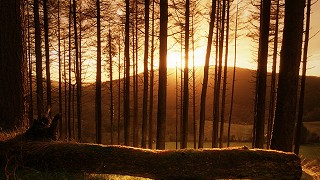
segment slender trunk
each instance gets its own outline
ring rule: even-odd
[[[136,147],[138,146],[137,131],[137,120],[136,103],[136,98],[137,100],[136,93],[136,67],[135,69],[136,63],[136,43],[136,37],[135,35],[136,25],[135,22],[132,29],[132,69],[133,75],[132,73],[133,79],[133,120],[132,129],[132,133],[131,137],[133,138],[133,146]],[[133,1],[132,3],[134,3]],[[132,5],[133,7],[133,4]]]
[[[143,111],[142,130],[142,139],[141,146],[142,148],[146,148],[146,144],[147,128],[147,121],[148,109],[147,105],[148,101],[148,61],[149,43],[149,0],[146,0],[145,3],[145,38],[144,57],[144,80],[143,99]]]
[[[154,91],[153,93],[154,85],[154,68],[153,70],[154,62],[154,24],[155,19],[154,17],[155,5],[155,0],[152,0],[152,23],[151,46],[151,52],[150,73],[150,92],[149,109],[149,140],[148,145],[149,149],[152,149],[153,147],[153,97]]]
[[[64,125],[65,129],[64,130],[66,139],[67,137],[68,127],[67,120],[68,122],[67,113],[67,107],[68,109],[67,104],[68,101],[67,96],[67,83],[66,68],[66,47],[65,40],[63,41],[64,43],[64,50],[63,54],[64,62],[63,67],[64,65],[64,96],[65,108],[64,106],[65,111],[64,118],[62,120],[64,119],[65,123]]]
[[[167,39],[168,17],[168,0],[160,0],[160,44],[159,49],[160,47],[159,58],[160,56],[159,63],[159,80],[158,101],[157,123],[157,141],[156,148],[159,149],[165,149],[166,125],[166,109],[167,87]]]
[[[58,53],[59,69],[59,87],[59,113],[62,114],[62,86],[61,67],[61,40],[60,23],[60,0],[58,0],[58,31]],[[59,122],[59,125],[60,139],[62,138],[62,134],[63,128],[62,121],[63,123],[62,118]]]
[[[271,141],[271,137],[273,126],[275,109],[276,93],[276,70],[277,66],[278,46],[278,39],[279,19],[279,6],[280,8],[279,1],[281,0],[277,0],[276,5],[277,6],[276,15],[275,29],[274,36],[274,47],[273,54],[272,73],[271,82],[270,95],[269,114],[268,120],[267,139],[267,148],[270,148]]]
[[[201,95],[200,108],[200,116],[199,135],[199,141],[198,148],[203,148],[204,138],[205,117],[206,105],[206,100],[208,81],[209,64],[211,51],[212,46],[213,34],[214,24],[215,18],[216,4],[216,0],[212,0],[212,8],[210,17],[209,32],[207,46],[205,59],[204,74],[202,89]]]
[[[178,93],[179,93],[178,86],[178,64],[176,61],[176,66],[175,71],[176,75],[175,79],[176,77],[176,85],[175,83],[176,89],[175,99],[176,105],[175,103],[176,109],[176,115],[175,130],[176,131],[175,138],[175,148],[178,149],[179,135],[179,131],[178,133],[179,127],[178,129],[179,123],[179,112],[178,107],[179,109],[178,100],[179,102]]]
[[[186,18],[185,23],[185,58],[184,77],[184,81],[183,100],[183,121],[181,147],[182,149],[187,148],[188,136],[188,122],[189,98],[189,74],[188,76],[189,70],[189,65],[188,67],[189,61],[189,24],[190,4],[189,0],[186,0],[186,10],[185,14]]]
[[[196,144],[197,140],[196,135],[197,135],[196,130],[196,81],[195,83],[196,78],[195,71],[195,48],[194,31],[194,20],[195,12],[193,11],[191,22],[191,26],[192,44],[192,53],[193,51],[192,62],[193,66],[192,67],[192,77],[193,90],[192,88],[193,94],[193,100],[192,104],[193,108],[193,118],[192,116],[193,122],[193,140],[194,148],[195,150],[197,146]]]
[[[119,47],[118,52],[119,50],[118,57],[119,55],[118,64],[118,111],[117,132],[117,144],[120,145],[120,129],[121,107],[121,77],[120,79],[121,75],[121,44],[120,35],[119,37]]]
[[[137,147],[138,147],[139,142],[138,141],[138,136],[139,128],[138,123],[139,125],[138,118],[139,114],[138,113],[138,85],[139,87],[138,78],[138,64],[139,66],[138,59],[138,2],[136,2],[135,5],[135,37],[134,35],[135,41],[135,57],[134,62],[135,60],[135,66],[132,66],[135,68],[134,73],[134,112],[134,130],[135,128],[134,137],[134,146]]]
[[[45,45],[46,69],[46,73],[47,97],[47,108],[50,109],[52,105],[51,98],[51,86],[50,69],[50,65],[49,48],[49,36],[48,13],[47,0],[43,0],[43,5],[44,23],[44,29]],[[49,112],[50,114],[50,111]]]
[[[31,39],[30,26],[30,22],[29,5],[29,1],[27,1],[27,26],[28,42],[28,60],[29,78],[29,117],[28,115],[29,120],[29,124],[30,126],[33,122],[34,115],[33,110],[33,84],[32,75],[33,77],[32,68],[32,64],[31,47]]]
[[[34,8],[33,6],[34,12],[34,16],[35,36],[35,43],[36,63],[36,71],[37,91],[36,89],[37,97],[37,113],[38,117],[42,115],[44,112],[43,105],[43,95],[42,70],[42,61],[41,42],[41,32],[39,16],[39,2],[38,0],[34,0]]]
[[[71,133],[71,95],[72,87],[71,70],[71,38],[71,15],[72,17],[71,11],[72,13],[71,6],[71,0],[69,2],[69,34],[68,38],[69,38],[68,44],[69,42],[68,49],[69,56],[68,65],[69,83],[68,103],[68,139],[70,142],[72,137],[71,135],[72,131]]]
[[[229,36],[229,23],[230,5],[230,0],[227,0],[227,8],[226,27],[226,41],[225,56],[224,73],[223,83],[222,96],[221,112],[221,116],[220,133],[220,138],[219,147],[222,148],[223,146],[223,138],[224,130],[225,114],[226,94],[227,84],[227,80],[228,62],[228,54]]]
[[[307,0],[307,9],[306,16],[307,14],[306,23],[305,36],[304,40],[303,57],[303,65],[302,70],[301,85],[300,96],[299,100],[298,119],[296,128],[295,141],[295,145],[294,152],[295,154],[299,154],[300,146],[301,131],[303,126],[303,120],[304,102],[305,92],[306,74],[307,68],[308,48],[309,40],[310,22],[311,0]]]
[[[213,126],[213,130],[212,147],[218,147],[218,131],[219,127],[220,107],[220,88],[221,84],[222,68],[223,49],[224,39],[224,24],[225,20],[226,0],[222,0],[223,4],[222,5],[222,9],[221,14],[222,14],[221,18],[221,22],[219,44],[219,62],[217,79],[215,87],[214,104],[214,110],[213,115],[214,113]]]
[[[79,99],[77,106],[77,110],[78,114],[77,113],[78,119],[78,141],[81,142],[82,140],[82,42],[81,44],[82,36],[82,0],[80,0],[80,7],[79,14],[80,12],[79,29],[79,38],[78,49],[79,54],[78,61],[79,66],[78,71],[78,76],[79,84],[77,88]]]
[[[72,139],[75,139],[75,84],[73,84],[72,87]]]
[[[270,10],[271,0],[262,0],[261,8],[260,13],[261,18],[260,19],[260,34],[259,43],[258,62],[256,90],[256,106],[254,115],[256,120],[256,124],[255,129],[253,129],[255,135],[255,139],[253,139],[254,143],[254,148],[263,148],[264,144],[264,134],[265,114],[265,110],[266,88],[267,75],[268,45],[269,34],[270,16]]]
[[[75,54],[75,63],[76,69],[75,67],[76,73],[75,71],[76,76],[76,80],[77,90],[76,94],[77,100],[76,104],[77,114],[77,118],[78,138],[78,142],[81,142],[81,133],[82,129],[81,118],[81,79],[80,72],[79,53],[78,37],[77,28],[77,7],[76,0],[73,0],[73,12],[74,30],[74,36]]]
[[[101,144],[102,142],[102,125],[101,99],[101,33],[100,14],[100,0],[96,0],[97,16],[97,62],[96,81],[96,100],[95,98],[96,104],[96,111],[95,109],[96,117],[96,143]]]
[[[215,109],[218,108],[219,104],[217,106],[216,103],[216,96],[218,77],[218,71],[219,65],[218,61],[219,55],[219,44],[218,46],[219,40],[219,31],[221,19],[220,18],[220,0],[217,0],[216,16],[217,21],[216,24],[216,28],[215,47],[215,61],[214,74],[214,78],[213,99],[213,107],[212,128],[212,147],[214,147],[214,143],[215,137],[214,139],[215,133],[217,130],[218,132],[218,128],[216,124],[215,123]]]
[[[129,20],[130,14],[130,1],[128,0],[126,0],[126,13],[125,32],[125,76],[125,93],[124,91],[125,96],[124,101],[124,135],[125,145],[129,145],[130,129],[130,63],[129,44],[129,32],[130,18]]]
[[[237,39],[238,23],[238,19],[239,5],[239,1],[237,1],[236,14],[235,28],[234,41],[235,46],[234,47],[234,66],[233,70],[232,87],[231,97],[230,112],[228,122],[228,138],[227,147],[231,146],[230,145],[230,141],[231,127],[232,115],[233,111],[234,95],[235,84],[236,70],[237,51]]]
[[[113,65],[112,56],[112,47],[111,49],[112,43],[112,39],[110,25],[109,23],[109,38],[108,36],[109,41],[108,44],[109,42],[109,74],[110,78],[109,82],[110,90],[110,132],[111,146],[113,143],[113,129],[114,123],[113,125],[114,117],[114,113],[113,92],[113,68],[112,63]]]

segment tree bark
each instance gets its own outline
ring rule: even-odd
[[[158,101],[157,123],[157,137],[156,148],[159,149],[165,149],[166,123],[166,109],[167,87],[167,38],[168,16],[168,0],[160,0],[160,47],[159,58],[160,56],[159,63],[159,80]]]
[[[124,137],[125,145],[129,145],[130,127],[130,61],[129,44],[130,46],[129,38],[130,14],[130,1],[128,0],[126,0],[126,13],[125,32],[125,82],[124,101]]]
[[[239,2],[238,0],[236,7],[236,17],[235,24],[234,41],[234,65],[233,70],[232,85],[231,96],[230,109],[228,121],[228,125],[227,140],[227,147],[231,146],[230,145],[231,126],[232,116],[233,111],[234,97],[235,84],[236,72],[237,53],[237,43],[238,25],[238,20],[239,6]]]
[[[146,0],[145,3],[145,38],[144,57],[144,78],[143,97],[143,110],[142,129],[142,139],[141,146],[142,148],[146,148],[147,127],[147,123],[148,107],[148,62],[149,42],[149,6],[150,0]]]
[[[40,116],[44,113],[43,102],[43,89],[42,65],[42,61],[41,42],[41,32],[39,16],[39,2],[38,0],[34,0],[34,7],[33,5],[34,17],[35,35],[35,39],[36,67],[36,75],[37,87],[36,91],[37,95],[37,115]]]
[[[110,25],[109,23],[108,41],[109,64],[109,79],[110,97],[110,105],[109,109],[110,117],[110,140],[111,146],[113,143],[113,136],[114,118],[114,105],[113,98],[114,100],[113,89],[113,70],[112,49],[112,38]]]
[[[298,114],[298,119],[296,127],[295,140],[295,145],[294,152],[295,154],[299,154],[300,144],[301,133],[303,125],[303,121],[304,103],[305,92],[306,80],[307,62],[308,54],[308,50],[310,26],[310,18],[311,12],[310,14],[311,8],[311,0],[307,0],[307,10],[306,15],[307,13],[306,24],[305,37],[304,41],[303,56],[303,65],[302,69],[301,86],[299,101]]]
[[[212,46],[213,32],[215,18],[216,4],[216,0],[212,0],[212,7],[210,19],[209,32],[208,40],[207,45],[205,60],[204,73],[203,84],[201,93],[200,110],[200,116],[199,135],[199,143],[198,147],[203,149],[204,137],[205,115],[207,89],[208,83],[208,77],[209,65],[211,50]]]
[[[97,14],[97,63],[96,82],[96,100],[95,98],[96,104],[96,111],[95,109],[96,117],[96,142],[99,144],[103,143],[102,142],[102,128],[101,101],[101,33],[100,14],[100,0],[97,0],[96,2]]]
[[[227,82],[228,63],[228,59],[229,35],[229,27],[230,5],[230,0],[227,0],[226,11],[227,11],[226,18],[226,37],[225,57],[224,70],[223,83],[222,94],[221,113],[221,117],[220,132],[219,147],[222,148],[223,146],[223,137],[224,131],[225,113],[226,100]]]
[[[43,19],[44,25],[44,31],[45,49],[45,55],[46,73],[46,84],[47,90],[46,88],[47,100],[47,108],[51,108],[52,104],[51,99],[52,101],[51,94],[51,82],[50,65],[49,48],[49,24],[48,11],[48,7],[47,0],[43,0],[43,9],[44,21]]]
[[[151,44],[151,51],[150,74],[150,92],[149,98],[150,96],[149,105],[149,134],[148,145],[149,149],[152,149],[153,145],[153,104],[154,102],[153,103],[154,96],[153,98],[154,92],[154,68],[153,70],[154,62],[154,44],[155,22],[155,16],[154,18],[155,10],[155,0],[152,0],[152,20]]]
[[[299,77],[299,71],[301,56],[302,39],[303,31],[303,24],[304,14],[305,0],[287,0],[285,3],[285,15],[283,37],[281,54],[280,61],[279,80],[278,85],[277,100],[273,133],[271,143],[271,149],[274,149],[291,152],[292,151],[294,132],[296,110],[297,98],[298,85]]]
[[[77,118],[78,136],[78,141],[81,142],[82,137],[81,135],[82,127],[81,112],[82,114],[81,105],[81,82],[81,77],[79,57],[79,48],[77,26],[77,5],[76,0],[73,0],[73,10],[74,36],[75,55],[75,60],[76,72],[75,72],[77,88],[76,89],[76,100]]]
[[[189,31],[190,27],[189,23],[190,9],[190,4],[189,0],[186,0],[186,5],[185,3],[186,8],[185,15],[186,19],[185,20],[185,58],[184,77],[183,97],[183,111],[182,122],[183,126],[182,127],[182,131],[181,148],[187,148],[188,138],[188,132],[189,110]]]
[[[6,131],[10,131],[23,126],[26,111],[26,98],[28,97],[27,84],[27,62],[25,57],[24,59],[23,42],[23,36],[22,17],[20,0],[8,0],[0,2],[0,21],[1,25],[0,32],[0,58],[1,60],[0,69],[0,129]]]
[[[300,179],[302,172],[300,158],[294,154],[277,151],[255,149],[250,151],[247,147],[216,149],[202,149],[196,150],[192,149],[176,150],[150,150],[121,146],[112,146],[85,144],[54,142],[35,142],[16,140],[17,141],[1,142],[0,159],[1,164],[7,166],[14,165],[18,165],[23,162],[23,166],[42,171],[64,172],[79,173],[96,173],[129,175],[157,179],[196,179],[231,178],[246,179],[250,178],[255,179],[280,179]],[[8,157],[15,160],[10,162]]]
[[[269,34],[270,16],[270,10],[271,0],[262,0],[262,3],[260,13],[260,30],[259,45],[258,60],[258,64],[256,84],[256,97],[255,101],[256,101],[255,105],[256,105],[254,116],[255,116],[255,127],[253,130],[254,132],[253,147],[258,148],[263,148],[264,140],[264,134],[265,114],[265,110],[266,88],[267,75],[268,45]]]
[[[280,4],[279,0],[277,0],[276,3],[276,18],[274,35],[273,54],[272,72],[271,79],[270,92],[269,111],[268,121],[267,138],[267,148],[270,148],[271,138],[272,131],[273,127],[274,117],[275,110],[276,92],[277,85],[276,80],[277,61],[278,51],[278,44],[279,20],[279,12]]]

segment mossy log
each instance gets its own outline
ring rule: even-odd
[[[270,150],[259,150],[261,149],[250,150],[246,147],[236,148],[212,149],[200,149],[196,150],[192,149],[176,150],[151,150],[121,146],[111,146],[91,144],[85,144],[61,142],[42,142],[36,141],[14,140],[16,141],[0,142],[0,160],[4,167],[16,165],[32,168],[42,171],[54,171],[78,173],[115,174],[127,175],[159,179],[197,179],[236,178],[265,179],[300,179],[302,172],[301,167],[300,158],[294,154]]]

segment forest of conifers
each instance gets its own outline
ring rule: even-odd
[[[102,144],[119,144],[145,148],[165,149],[166,141],[176,141],[176,148],[187,148],[190,142],[197,148],[202,148],[206,142],[211,140],[212,147],[222,147],[230,142],[231,126],[234,122],[253,125],[252,146],[258,148],[269,148],[278,150],[299,152],[299,142],[302,126],[310,20],[311,0],[264,0],[260,1],[234,0],[214,0],[210,1],[182,0],[116,0],[112,1],[104,0],[2,0],[0,5],[0,36],[0,64],[0,129],[7,131],[31,125],[38,116],[61,113],[62,119],[59,123],[59,139],[68,141],[91,142]],[[242,85],[237,84],[238,74],[242,69],[237,70],[237,40],[244,36],[252,38],[252,44],[256,47],[254,52],[258,70],[250,71],[252,76],[251,88],[245,86],[241,93],[248,94],[252,92],[252,97],[242,95],[247,103],[241,104],[236,92]],[[232,114],[241,111],[247,111],[250,116],[240,118]],[[319,86],[310,89],[316,91],[313,96],[315,102],[319,102]],[[198,59],[196,51],[199,47],[204,49],[203,59]],[[243,12],[250,7],[250,14]],[[267,72],[269,66],[273,67],[271,72]],[[199,67],[197,61],[204,61]]]

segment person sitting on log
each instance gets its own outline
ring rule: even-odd
[[[61,119],[61,115],[60,113],[56,114],[52,120],[49,114],[49,113],[47,115],[43,115],[33,122],[33,123],[24,135],[27,138],[33,140],[57,140],[57,130],[58,120]]]

